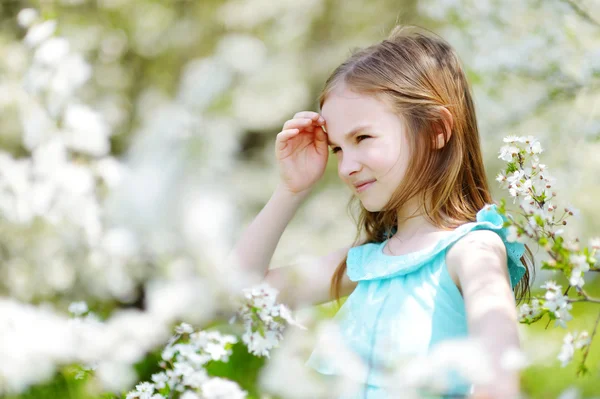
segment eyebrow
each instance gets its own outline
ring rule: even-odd
[[[373,127],[369,124],[364,124],[366,125],[360,125],[354,128],[348,132],[344,135],[344,139],[346,139],[352,136],[358,132],[365,129],[369,129]],[[327,135],[328,139],[328,145],[331,146],[335,146],[337,145],[329,140],[329,135]]]

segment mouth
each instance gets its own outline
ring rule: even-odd
[[[366,190],[367,189],[372,185],[374,184],[376,180],[371,180],[373,181],[366,182],[360,185],[355,187],[357,191],[359,193]]]

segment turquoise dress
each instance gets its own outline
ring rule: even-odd
[[[461,294],[447,271],[445,257],[447,250],[470,231],[486,229],[494,231],[500,235],[506,246],[510,281],[513,289],[525,273],[525,268],[520,261],[525,249],[522,243],[507,241],[507,229],[503,227],[504,218],[493,203],[477,212],[476,221],[463,224],[433,245],[420,251],[398,256],[384,254],[383,249],[388,240],[378,243],[369,243],[351,248],[348,253],[347,273],[350,280],[357,282],[357,286],[333,318],[339,327],[345,345],[360,358],[368,368],[361,391],[351,398],[381,399],[392,397],[385,392],[383,371],[400,359],[427,354],[436,344],[444,340],[465,338],[468,333],[465,306]],[[334,363],[329,361],[322,347],[318,343],[306,364],[325,375],[340,374]],[[446,397],[460,397],[469,393],[471,387],[455,373],[451,373]]]

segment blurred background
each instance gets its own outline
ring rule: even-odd
[[[0,288],[3,298],[65,312],[70,302],[84,300],[103,318],[119,310],[153,309],[165,326],[181,318],[205,326],[217,319],[218,308],[207,284],[201,292],[182,289],[186,277],[199,270],[208,275],[219,274],[219,261],[271,196],[279,178],[274,156],[275,137],[284,122],[301,110],[319,111],[316,99],[328,76],[353,50],[383,40],[395,24],[416,24],[438,33],[457,49],[472,84],[489,183],[496,200],[509,197],[494,180],[504,163],[496,157],[506,135],[534,135],[544,148],[541,158],[557,181],[558,207],[570,205],[579,210],[567,226],[568,234],[583,240],[600,235],[598,201],[600,191],[600,3],[596,0],[360,0],[0,0]],[[353,241],[356,229],[347,205],[351,193],[338,179],[335,161],[331,159],[325,176],[284,233],[270,267],[280,267],[317,256]],[[566,331],[544,321],[521,328],[524,348],[532,363],[523,374],[523,392],[533,398],[600,397],[600,346],[596,341],[588,357],[589,376],[576,378],[576,361],[563,369],[556,358]],[[50,367],[36,373],[48,378],[19,376],[22,390],[8,394],[10,398],[89,397],[85,380],[75,380],[66,370]],[[121,389],[156,372],[157,354],[151,351],[166,341],[160,328],[128,359],[111,359],[102,378],[115,381],[116,365],[135,363],[134,372],[114,389]],[[231,378],[259,398],[258,376],[266,361],[248,355],[240,345],[228,365],[212,365],[214,372]],[[594,328],[598,305],[575,306],[568,331]],[[533,288],[552,278],[567,284],[558,277],[538,269]],[[600,280],[591,278],[585,283],[589,294],[600,295]],[[190,312],[189,303],[203,303],[204,313]],[[33,334],[19,343],[24,349],[37,339]],[[538,267],[545,255],[533,248]],[[321,306],[323,315],[331,315],[331,307]]]

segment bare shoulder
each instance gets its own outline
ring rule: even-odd
[[[496,271],[500,271],[508,277],[508,271],[506,265],[507,259],[506,248],[502,239],[496,232],[489,230],[475,230],[466,234],[462,237],[452,246],[448,250],[446,254],[446,263],[448,271],[453,280],[460,289],[461,284],[460,281],[466,275],[471,275],[495,269]],[[485,269],[482,265],[486,265]]]
[[[484,229],[482,230],[475,230],[469,232],[459,239],[456,242],[449,250],[448,253],[453,253],[453,256],[458,256],[472,250],[493,250],[504,249],[505,247],[504,243],[499,235],[493,231]]]

